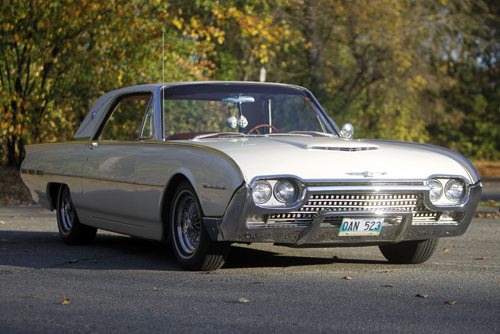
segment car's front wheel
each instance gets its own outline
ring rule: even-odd
[[[416,264],[425,262],[432,256],[438,244],[438,238],[433,239],[417,241],[406,241],[395,244],[378,246],[384,256],[390,263],[401,264]]]
[[[56,209],[57,211],[57,218],[59,233],[62,240],[69,244],[83,244],[88,243],[94,240],[97,230],[98,229],[80,223],[76,210],[73,204],[69,188],[66,186],[62,186],[59,191]]]
[[[197,197],[191,185],[186,182],[178,186],[173,197],[170,213],[171,241],[173,250],[180,263],[186,268],[192,270],[196,270],[209,271],[218,269],[224,264],[229,252],[230,244],[225,242],[216,242],[211,240],[203,225],[202,220],[203,214]]]

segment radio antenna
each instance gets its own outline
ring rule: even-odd
[[[164,35],[165,33],[163,29],[162,30],[162,83],[166,82],[165,81],[165,68],[164,70],[165,62],[165,57],[164,59],[165,53],[164,39]]]
[[[162,30],[162,89],[162,102],[161,100],[162,108],[162,113],[161,118],[162,120],[165,116],[164,109],[164,97],[165,91],[164,87],[165,83],[165,45],[164,40],[165,32],[163,28]]]

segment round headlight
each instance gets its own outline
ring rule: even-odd
[[[460,201],[465,191],[465,186],[463,182],[463,181],[456,179],[450,179],[452,180],[448,181],[445,187],[444,192],[445,195],[448,200],[456,203]]]
[[[271,198],[272,192],[272,188],[268,181],[263,180],[259,180],[255,182],[253,189],[252,195],[255,203],[259,204],[263,204],[267,202]]]
[[[439,200],[443,193],[443,187],[441,183],[437,180],[434,180],[430,181],[428,185],[429,185],[430,189],[429,193],[429,197],[432,202],[435,202]]]
[[[295,186],[294,183],[288,180],[282,180],[280,181],[279,181],[275,184],[274,193],[277,200],[283,203],[287,203],[293,201],[295,198],[297,191]]]

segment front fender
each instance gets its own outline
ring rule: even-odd
[[[148,145],[143,149],[141,156],[136,163],[136,171],[137,183],[156,185],[166,188],[174,176],[181,174],[191,183],[198,197],[205,216],[222,217],[234,193],[244,182],[244,177],[238,165],[228,156],[220,151],[191,143],[166,142]]]

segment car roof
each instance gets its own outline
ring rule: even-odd
[[[194,85],[229,85],[233,84],[244,85],[257,85],[274,86],[278,86],[294,88],[298,89],[305,90],[305,88],[300,86],[280,83],[268,82],[241,81],[240,81],[189,81],[185,82],[178,82],[160,83],[146,84],[131,86],[126,87],[111,91],[104,95],[121,95],[129,93],[145,91],[153,91],[153,90],[165,87],[183,86]]]
[[[96,100],[74,136],[75,139],[87,139],[92,137],[104,118],[106,112],[112,103],[120,96],[135,93],[152,93],[158,89],[178,86],[201,85],[232,85],[230,84],[245,85],[278,86],[306,90],[305,88],[293,85],[278,83],[243,81],[192,81],[190,82],[181,82],[163,83],[145,84],[126,87],[111,91],[103,95]]]

